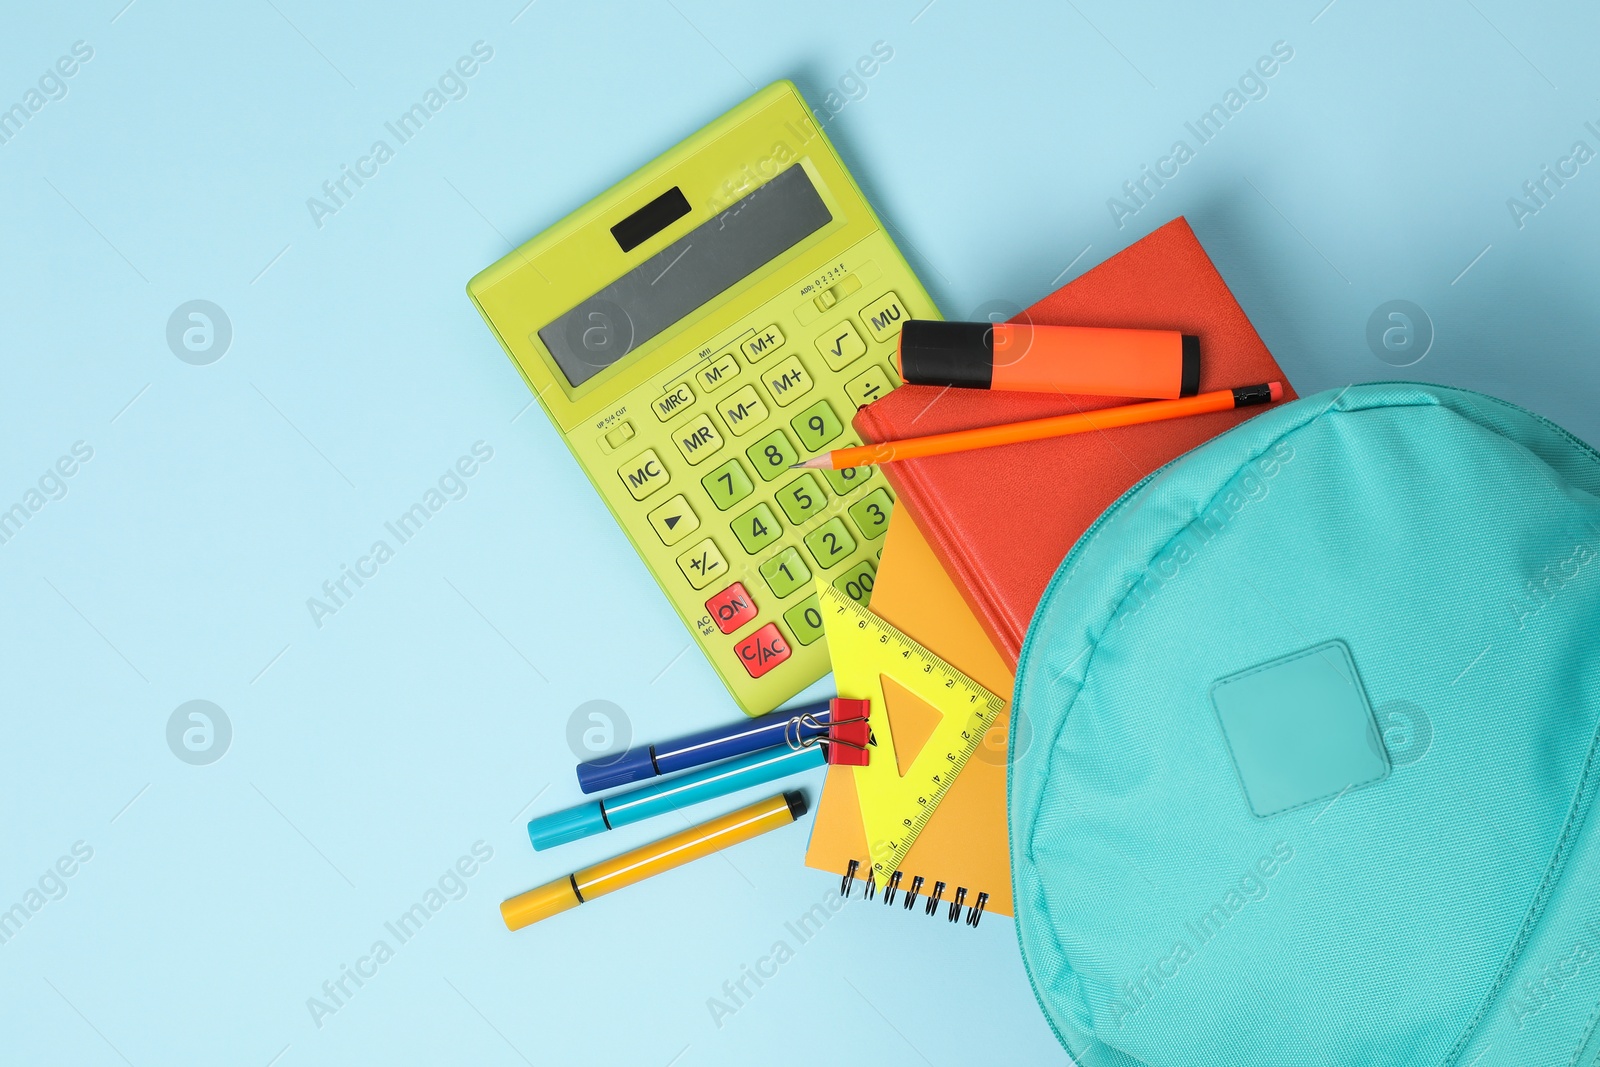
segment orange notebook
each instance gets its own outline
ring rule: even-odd
[[[947,883],[943,899],[948,903],[958,886],[966,887],[969,906],[981,891],[990,894],[984,910],[1013,915],[1006,820],[1006,760],[1009,711],[1007,707],[950,788],[931,821],[914,843],[903,866],[902,890],[919,874],[924,877],[924,898],[937,880]],[[906,510],[899,507],[892,513],[871,602],[873,611],[986,688],[1010,700],[1014,678]],[[866,840],[850,768],[829,769],[819,802],[805,862],[812,867],[843,875],[852,858],[862,861],[863,877],[867,864]],[[919,699],[887,682],[889,709],[871,711],[875,722],[886,713],[902,760],[909,764],[940,714]]]
[[[1008,664],[1015,665],[1030,618],[1058,564],[1089,525],[1128,488],[1160,466],[1265,409],[1249,408],[889,464],[880,469],[897,494],[897,510],[909,512]],[[1166,224],[1039,301],[1027,313],[1033,323],[1178,330],[1201,338],[1200,392],[1285,380],[1285,402],[1296,398],[1293,390],[1184,218]],[[857,412],[853,424],[868,443],[995,425],[1126,403],[1124,399],[905,385]]]

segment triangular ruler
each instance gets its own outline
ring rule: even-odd
[[[868,766],[853,768],[871,868],[881,886],[900,865],[958,774],[1004,708],[1004,701],[832,586],[819,582],[819,595],[838,697],[871,701],[872,730],[876,743]],[[885,678],[933,709],[940,717],[902,776],[886,709]]]

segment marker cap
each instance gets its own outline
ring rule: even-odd
[[[516,930],[578,906],[582,901],[577,892],[571,875],[505,900],[500,906],[503,921],[510,930]]]
[[[991,387],[993,368],[993,340],[991,324],[912,319],[903,324],[898,342],[897,363],[901,379],[916,384],[986,389]]]
[[[528,822],[527,828],[534,850],[543,850],[598,834],[609,828],[600,802],[591,802],[534,818]]]
[[[655,777],[657,773],[650,746],[641,746],[627,751],[578,764],[576,772],[580,788],[584,793],[592,793]]]

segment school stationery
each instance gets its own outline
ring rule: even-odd
[[[800,792],[789,792],[762,800],[720,817],[682,831],[503,901],[500,907],[503,920],[509,930],[517,930],[601,896],[793,822],[807,811],[805,798]]]
[[[576,765],[576,773],[581,792],[592,793],[689,769],[781,745],[798,748],[828,734],[834,701],[825,700],[758,717],[710,728],[664,742],[642,745]]]
[[[936,317],[936,309],[791,83],[779,82],[762,91],[470,280],[468,294],[741,709],[752,716],[774,709],[829,670],[823,635],[804,607],[815,574],[857,589],[872,573],[892,494],[870,471],[793,473],[790,465],[827,447],[856,442],[849,414],[899,384],[891,365],[895,337],[905,317]]]
[[[1260,385],[1216,390],[1179,399],[1151,401],[996,426],[983,427],[833,450],[797,466],[823,469],[839,469],[908,460],[1118,428],[1230,410],[1240,407],[1276,402],[1284,393],[1281,381]]]
[[[853,770],[867,851],[861,862],[867,874],[869,897],[875,886],[889,886],[896,874],[905,874],[903,862],[919,833],[933,818],[940,803],[1005,706],[1005,701],[833,587],[821,588],[821,608],[830,641],[835,680],[841,693],[885,710],[873,724],[874,752],[870,764]],[[897,715],[886,691],[890,684],[918,698],[938,714],[915,722]]]
[[[1240,409],[1125,428],[1113,434],[1081,434],[1022,444],[1002,451],[979,450],[887,465],[881,469],[1008,663],[1014,663],[1029,619],[1056,565],[1097,516],[1126,489],[1154,469],[1263,409]],[[1026,318],[1033,323],[1179,330],[1199,337],[1204,353],[1199,389],[1286,379],[1182,218],[1163,226],[1028,309]],[[855,424],[867,441],[888,440],[1111,407],[1123,401],[1089,396],[905,386],[857,414]],[[1286,382],[1284,397],[1295,398]]]
[[[987,894],[986,911],[1012,915],[1011,882],[1005,825],[1005,800],[1009,709],[1003,709],[901,862],[903,892],[915,887],[929,891],[943,881],[948,895],[966,890],[969,901]],[[891,517],[878,580],[873,590],[872,611],[995,694],[1009,695],[1014,678],[904,508]],[[854,777],[850,772],[830,769],[817,802],[805,859],[806,865],[854,878],[868,854]],[[878,714],[905,723],[896,737],[900,750],[909,751],[912,742],[940,713],[890,680],[884,684],[886,707]]]
[[[701,770],[661,780],[630,791],[541,816],[528,821],[527,828],[534,850],[543,850],[748,788],[826,765],[822,747],[814,746],[794,749],[784,747],[755,752],[739,758],[724,761]]]
[[[895,361],[905,383],[987,389],[1054,392],[1137,398],[1175,398],[1193,396],[1198,390],[1200,358],[1199,338],[1176,331],[1045,325],[1025,321],[1013,323],[958,322],[912,319],[901,330]]]
[[[1019,939],[1033,991],[1073,1061],[1085,1067],[1422,1064],[1459,1067],[1590,1067],[1600,1058],[1597,792],[1600,788],[1600,454],[1544,418],[1482,394],[1420,383],[1357,384],[1273,408],[1171,463],[1116,501],[1058,566],[1029,629],[1017,673],[1014,747],[1009,816]]]

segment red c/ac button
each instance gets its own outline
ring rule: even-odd
[[[735,652],[749,675],[753,678],[760,677],[790,657],[792,649],[775,624],[769,623],[751,634],[735,646]]]

